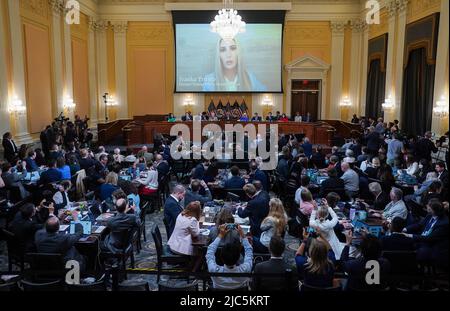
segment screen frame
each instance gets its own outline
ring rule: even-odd
[[[269,93],[274,94],[283,94],[283,55],[284,33],[285,20],[286,10],[239,10],[239,14],[246,23],[253,24],[281,24],[281,32],[280,83],[280,91],[177,91],[177,55],[176,32],[176,24],[209,24],[217,14],[216,10],[183,11],[174,10],[172,13],[172,24],[174,36],[174,66],[175,75],[174,84],[174,93],[177,94],[189,93],[196,94],[221,94],[225,93],[234,94],[265,94]]]

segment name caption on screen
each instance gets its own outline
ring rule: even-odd
[[[225,306],[232,308],[236,306],[268,306],[270,296],[225,296],[224,301],[220,300],[215,301],[215,298],[199,297],[192,297],[188,294],[187,297],[182,297],[180,301],[180,306],[204,306],[211,309],[216,301],[218,304],[222,304]]]

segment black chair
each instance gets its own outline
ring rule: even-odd
[[[47,282],[52,281],[59,280],[64,276],[66,271],[65,266],[63,255],[58,253],[25,253],[25,262],[29,263],[30,268],[25,271],[27,276],[29,276],[33,282]]]
[[[66,287],[68,291],[106,291],[107,289],[106,285],[105,280],[101,280],[90,284],[66,284]]]
[[[342,290],[341,286],[331,287],[324,287],[326,288],[320,287],[316,287],[308,285],[304,283],[301,286],[301,291],[310,292],[322,291],[331,292],[338,292]]]
[[[125,272],[126,268],[126,263],[129,258],[131,261],[131,267],[135,269],[134,249],[133,245],[135,244],[134,241],[137,235],[135,229],[130,229],[128,230],[117,231],[113,231],[109,234],[115,234],[118,242],[116,246],[121,252],[115,253],[104,251],[101,252],[101,258],[104,260],[102,261],[115,259],[118,260],[121,267],[121,272]]]
[[[131,283],[122,283],[118,285],[118,291],[134,291],[132,292],[139,291],[150,291],[150,288],[148,282],[135,282]]]
[[[151,232],[154,241],[157,254],[157,282],[159,282],[160,278],[161,271],[163,271],[163,263],[170,265],[181,265],[186,266],[190,261],[190,257],[176,254],[172,253],[168,245],[163,245],[161,234],[158,226],[155,224],[152,229]]]
[[[62,291],[64,290],[64,286],[62,286],[62,284],[61,280],[52,281],[50,282],[40,283],[36,283],[28,281],[22,280],[20,283],[23,290],[23,291],[27,292],[32,291]]]
[[[189,291],[197,291],[199,290],[198,286],[198,282],[195,280],[194,282],[186,284],[187,283],[181,282],[172,282],[168,281],[160,282],[158,283],[158,287],[159,291],[184,291],[182,292]]]
[[[418,264],[416,258],[416,251],[383,251],[382,257],[387,259],[391,265],[390,270],[390,275],[418,275],[419,273]]]
[[[271,256],[271,254],[269,253],[254,253],[253,256],[253,266],[254,266],[259,263],[270,260]]]
[[[13,233],[5,229],[0,229],[2,230],[2,234],[5,238],[7,243],[8,259],[8,271],[12,271],[13,265],[17,266],[20,268],[20,272],[24,270],[24,256],[25,250],[23,244],[18,241]]]

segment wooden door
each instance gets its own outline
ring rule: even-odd
[[[309,112],[314,120],[318,120],[319,112],[319,103],[320,85],[320,81],[316,80],[292,80],[291,109],[291,116],[295,116],[298,111],[301,116],[305,116]]]

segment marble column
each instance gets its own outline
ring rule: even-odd
[[[448,111],[449,99],[449,26],[449,1],[442,0],[441,5],[439,27],[438,42],[436,60],[435,78],[434,89],[434,107],[437,101],[446,100],[447,108]],[[439,136],[444,134],[449,128],[449,121],[448,116],[444,118],[433,116],[432,123],[432,131],[436,133]]]
[[[395,91],[394,84],[394,65],[395,61],[394,57],[396,29],[396,15],[397,9],[395,0],[390,0],[392,1],[387,2],[388,18],[388,38],[387,49],[386,70],[385,93],[385,99],[392,98],[393,100]],[[392,122],[395,118],[393,112],[395,111],[388,110],[384,110],[384,122]]]
[[[88,68],[89,76],[90,108],[90,124],[89,122],[90,127],[96,130],[98,121],[98,109],[97,82],[96,59],[96,51],[95,33],[97,26],[94,18],[90,16],[89,21],[88,46]]]
[[[98,109],[98,118],[97,118],[99,122],[105,122],[105,106],[103,97],[104,93],[109,92],[108,87],[108,77],[107,54],[107,44],[106,31],[108,28],[108,24],[105,20],[101,20],[96,22],[96,31],[97,29],[96,38],[97,53],[96,56],[97,61],[98,87],[97,91]]]
[[[359,111],[358,115],[366,115],[366,102],[367,86],[368,64],[368,50],[369,32],[369,28],[367,24],[364,24],[363,29],[362,43],[361,74],[361,89],[359,107]]]
[[[330,26],[332,31],[331,52],[331,79],[330,110],[328,115],[330,119],[340,120],[340,104],[342,96],[343,63],[344,53],[344,35],[345,21],[331,21]]]
[[[65,77],[64,82],[65,80],[64,91],[64,97],[67,98],[73,99],[73,78],[72,55],[72,51],[71,26],[67,23],[66,23],[64,18],[63,27],[64,40],[65,72]],[[70,111],[65,111],[66,116],[73,120],[74,118],[74,112],[72,108]]]
[[[127,52],[126,35],[128,27],[128,21],[115,21],[111,22],[112,28],[114,32],[114,48],[115,62],[116,94],[116,99],[118,106],[118,119],[128,119],[128,98],[127,75]]]
[[[59,0],[49,0],[49,3],[52,9],[52,40],[54,49],[53,66],[53,78],[55,85],[56,113],[58,114],[64,111],[64,87],[63,83],[64,79],[63,59],[63,55],[61,30],[62,14],[64,11],[64,5],[63,1]]]
[[[11,39],[12,59],[13,67],[12,71],[13,81],[13,85],[12,94],[10,94],[10,98],[17,97],[18,100],[22,101],[23,105],[27,106],[26,98],[25,77],[24,52],[20,11],[20,2],[16,0],[8,0],[8,10],[10,22]],[[32,138],[29,133],[28,126],[27,111],[22,112],[24,113],[15,114],[13,118],[14,132],[13,130],[15,140],[18,145],[26,143],[32,143]]]
[[[2,5],[5,5],[5,3],[0,3],[0,23],[2,23],[0,29],[0,133],[4,133],[10,130],[10,116],[8,111],[9,93],[8,76],[8,72],[6,58],[6,54],[7,52],[5,42],[8,35],[5,28],[3,27],[3,23],[7,17],[3,16],[3,12]],[[0,139],[1,142],[1,136]]]
[[[352,30],[351,49],[350,77],[349,86],[349,97],[352,103],[351,111],[352,115],[354,113],[358,114],[360,105],[361,80],[361,66],[365,64],[362,59],[362,39],[363,35],[362,31],[364,26],[364,22],[360,19],[352,20],[350,25]]]

